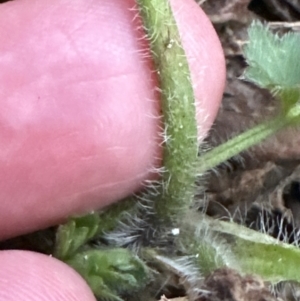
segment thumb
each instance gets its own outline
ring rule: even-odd
[[[0,301],[14,301],[18,300],[27,301],[47,301],[51,300],[60,301],[95,301],[96,299],[86,283],[74,270],[58,260],[42,254],[24,251],[0,251]]]
[[[1,148],[0,157],[0,239],[9,237],[53,225],[70,215],[97,209],[120,199],[139,189],[143,180],[149,179],[152,166],[159,166],[161,160],[159,143],[159,101],[155,92],[157,83],[148,49],[137,13],[134,0],[79,0],[75,1],[63,0],[44,1],[36,0],[10,1],[0,5],[0,141]],[[171,0],[172,5],[190,65],[197,103],[200,134],[208,130],[216,113],[224,86],[224,58],[218,39],[211,24],[195,2],[191,0]]]

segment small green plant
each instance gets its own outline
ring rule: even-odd
[[[245,48],[245,55],[249,66],[244,74],[245,79],[271,90],[281,102],[281,113],[271,120],[257,126],[214,149],[198,157],[197,129],[194,97],[188,65],[181,42],[176,23],[168,0],[137,0],[138,5],[150,43],[151,51],[159,79],[163,117],[165,126],[164,135],[163,169],[160,182],[155,186],[146,187],[144,193],[139,196],[130,198],[113,206],[102,212],[93,213],[83,217],[73,218],[58,228],[55,255],[76,269],[88,282],[96,295],[102,299],[121,300],[123,294],[131,294],[144,288],[151,279],[152,271],[146,263],[151,262],[158,262],[175,266],[188,282],[193,283],[186,267],[192,265],[199,275],[207,274],[216,268],[227,266],[236,269],[242,273],[257,273],[266,280],[274,283],[285,280],[300,281],[300,274],[297,270],[297,264],[300,260],[300,251],[297,247],[278,242],[268,236],[232,223],[213,220],[202,214],[193,212],[194,187],[197,175],[214,167],[287,126],[296,126],[300,121],[300,35],[293,33],[280,37],[271,33],[266,26],[258,22],[254,22],[249,29],[249,42]],[[172,245],[172,250],[168,249],[168,244]]]
[[[245,56],[249,65],[244,75],[245,79],[254,83],[273,92],[280,102],[281,108],[279,115],[253,128],[223,144],[202,156],[199,166],[200,170],[207,170],[214,167],[240,152],[260,142],[284,127],[298,125],[300,121],[300,106],[299,102],[300,96],[300,54],[299,50],[300,38],[299,34],[293,33],[288,33],[281,37],[272,33],[266,26],[259,22],[253,22],[248,31],[249,37],[249,41],[244,50]]]
[[[103,299],[114,300],[118,301],[122,299],[118,296],[125,293],[127,294],[131,294],[142,288],[150,279],[149,271],[144,262],[127,249],[121,248],[106,248],[102,249],[93,249],[80,252],[77,253],[69,259],[65,260],[65,262],[77,270],[86,280],[95,294]]]

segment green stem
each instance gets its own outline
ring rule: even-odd
[[[281,115],[269,121],[262,123],[243,133],[216,147],[210,151],[204,154],[199,158],[198,163],[198,172],[201,173],[211,169],[215,167],[236,155],[245,150],[259,143],[279,130],[283,128],[292,123],[294,118],[291,116],[285,116]]]
[[[168,0],[137,0],[143,21],[149,40],[152,54],[159,79],[159,88],[161,92],[161,101],[162,113],[164,124],[164,135],[163,166],[165,170],[162,174],[162,183],[161,192],[154,200],[154,204],[158,217],[165,222],[173,221],[185,211],[189,208],[194,196],[194,185],[196,178],[196,174],[195,170],[198,150],[197,133],[196,112],[194,94],[191,81],[189,68],[184,50],[181,44],[181,40],[173,13]]]

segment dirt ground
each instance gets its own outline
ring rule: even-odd
[[[299,23],[300,17],[300,1],[263,0],[259,1],[241,0],[205,0],[201,5],[212,21],[220,37],[226,58],[227,70],[227,83],[221,107],[214,126],[207,140],[209,145],[215,146],[261,121],[265,121],[276,113],[278,109],[277,102],[268,91],[259,88],[241,79],[246,65],[242,52],[242,47],[247,41],[247,28],[254,19],[272,22],[271,27],[277,32],[287,31],[288,27],[296,31],[300,29]],[[206,193],[210,202],[208,213],[214,216],[222,216],[226,213],[219,204],[225,206],[232,215],[238,207],[241,211],[249,210],[253,203],[262,203],[266,206],[283,210],[287,208],[295,212],[294,216],[297,220],[297,203],[300,203],[300,189],[297,195],[297,184],[300,179],[299,167],[300,159],[300,140],[299,129],[294,128],[285,130],[256,147],[231,160],[209,176],[209,182]]]
[[[283,218],[285,230],[290,233],[300,226],[300,129],[293,128],[284,130],[260,145],[230,160],[216,171],[209,174],[207,180],[206,198],[208,202],[207,213],[212,216],[220,218],[233,218],[238,222],[249,225],[256,229],[260,228],[261,217],[278,225],[270,229],[270,234],[277,237],[279,232],[278,221]],[[254,19],[271,22],[270,27],[280,34],[291,30],[300,32],[300,1],[284,0],[207,0],[199,3],[209,16],[215,27],[222,43],[226,58],[227,70],[227,83],[221,108],[213,128],[207,140],[209,145],[215,146],[261,121],[265,121],[277,112],[278,108],[277,102],[268,91],[260,89],[249,83],[241,80],[246,65],[242,52],[242,47],[247,41],[247,28]],[[248,295],[245,283],[249,283],[246,277],[242,278],[233,271],[223,270],[214,273],[205,280],[205,288],[216,293],[202,300],[208,301],[223,300],[241,301],[264,300],[300,300],[298,288],[290,283],[282,285],[276,298],[261,282],[260,287],[256,281],[250,280],[253,290]]]

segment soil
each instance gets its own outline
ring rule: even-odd
[[[279,102],[266,90],[258,88],[252,84],[241,79],[246,65],[243,55],[242,48],[247,41],[247,28],[254,19],[259,19],[264,22],[272,21],[271,26],[276,32],[285,30],[289,27],[296,32],[300,27],[296,20],[300,20],[300,1],[263,0],[259,1],[251,0],[206,0],[201,6],[210,17],[221,40],[226,58],[227,70],[227,83],[221,107],[212,130],[207,140],[209,145],[215,146],[258,123],[266,120],[276,114]],[[220,217],[225,214],[224,205],[232,215],[238,208],[244,212],[249,210],[254,203],[281,210],[290,209],[297,214],[297,202],[300,206],[300,189],[298,195],[295,190],[293,195],[289,196],[290,185],[297,183],[300,179],[299,167],[300,159],[300,129],[293,128],[282,131],[259,145],[236,157],[231,159],[209,175],[206,193],[209,202],[208,213],[213,216]],[[260,14],[258,15],[248,9],[250,8]],[[294,214],[295,219],[300,215]]]
[[[251,149],[230,160],[209,174],[207,178],[206,199],[207,214],[217,218],[232,218],[257,230],[261,227],[261,217],[278,222],[276,227],[269,234],[280,238],[278,221],[283,219],[285,230],[291,234],[300,224],[300,129],[293,128],[285,130],[270,138],[258,146]],[[247,28],[254,19],[271,22],[270,27],[280,34],[289,30],[300,31],[300,1],[284,0],[207,0],[202,2],[202,7],[209,16],[221,40],[226,58],[227,72],[227,83],[221,107],[213,128],[207,140],[209,145],[215,146],[250,127],[273,116],[279,109],[277,100],[267,91],[259,88],[241,79],[246,65],[241,48],[247,41]],[[276,296],[260,281],[251,279],[252,276],[242,276],[231,270],[214,271],[205,281],[201,288],[214,293],[198,300],[212,301],[219,300],[238,301],[245,300],[299,300],[299,290],[295,284],[287,283],[283,284],[278,288]]]

